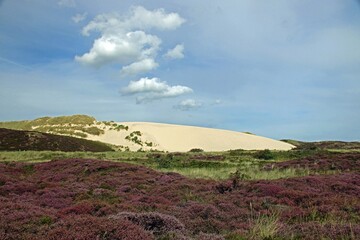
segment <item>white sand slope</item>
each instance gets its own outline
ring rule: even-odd
[[[129,127],[128,131],[123,130],[119,131],[113,130],[105,130],[105,134],[98,136],[89,136],[89,139],[119,145],[130,148],[130,150],[136,150],[140,148],[145,150],[154,149],[172,152],[184,152],[194,148],[199,148],[205,151],[226,151],[232,149],[259,150],[263,149],[278,150],[289,150],[295,147],[293,145],[283,142],[259,136],[239,132],[224,130],[199,127],[166,124],[143,122],[121,122],[120,124],[125,125]],[[135,131],[140,131],[142,135],[138,138],[144,143],[147,142],[152,144],[152,148],[145,145],[141,146],[125,139],[125,137]]]

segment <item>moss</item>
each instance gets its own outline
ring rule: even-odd
[[[42,225],[51,225],[53,223],[53,219],[49,216],[42,216],[41,218],[40,216],[39,223]]]

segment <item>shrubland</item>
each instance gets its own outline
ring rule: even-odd
[[[311,239],[356,239],[360,234],[360,153],[355,151],[343,153],[316,149],[282,151],[247,151],[239,149],[226,152],[210,152],[194,151],[185,153],[147,152],[72,152],[50,151],[0,151],[0,239],[65,239],[113,239]]]

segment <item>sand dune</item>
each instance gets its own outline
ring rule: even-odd
[[[294,147],[293,145],[283,142],[259,136],[239,132],[224,130],[199,127],[166,124],[143,122],[122,122],[117,124],[125,125],[129,127],[128,131],[105,130],[105,133],[99,136],[89,136],[90,139],[127,147],[131,150],[135,150],[142,148],[146,150],[153,149],[172,152],[184,152],[194,148],[200,148],[206,151],[226,151],[232,149],[259,150],[263,149],[280,150],[288,150]],[[134,131],[140,131],[142,135],[138,137],[144,145],[142,146],[124,138]],[[151,143],[151,147],[146,145],[145,143]]]

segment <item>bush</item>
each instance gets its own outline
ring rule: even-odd
[[[118,125],[113,129],[118,131],[123,130],[129,131],[128,130],[129,127],[124,125],[123,125]]]
[[[204,150],[199,148],[194,148],[190,150],[188,151],[190,152],[204,152]]]
[[[161,157],[156,159],[156,160],[158,164],[158,168],[170,168],[172,166],[172,162],[170,157],[166,156],[165,157]]]
[[[267,160],[274,159],[274,154],[268,149],[264,149],[266,150],[262,150],[255,153],[254,156],[255,158],[260,159]]]

